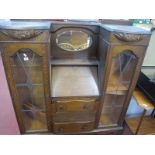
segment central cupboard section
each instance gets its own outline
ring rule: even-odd
[[[51,42],[50,65],[50,87],[52,106],[54,110],[52,118],[52,129],[54,133],[69,133],[90,131],[94,129],[95,119],[100,93],[100,87],[99,89],[100,82],[99,78],[100,70],[99,64],[98,41],[98,37],[99,29],[94,28],[94,26],[90,26],[85,28],[73,27],[66,27],[62,25],[62,28],[53,28],[51,35]]]
[[[120,126],[121,116],[124,109],[127,98],[138,61],[139,61],[137,47],[124,45],[128,43],[119,42],[119,44],[113,44],[113,42],[106,39],[106,33],[101,33],[100,27],[93,25],[74,25],[56,24],[51,27],[51,37],[50,44],[51,42],[50,61],[50,88],[51,102],[53,110],[52,115],[52,131],[57,134],[68,133],[80,133],[97,129],[116,128]]]

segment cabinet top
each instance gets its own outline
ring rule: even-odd
[[[68,22],[52,21],[41,21],[37,22],[31,21],[4,21],[0,22],[0,29],[13,29],[17,30],[20,29],[18,30],[27,29],[50,29],[51,25],[58,26],[58,25],[61,26],[69,25],[76,26],[97,26],[101,25],[99,23],[91,22],[70,22],[66,21]]]
[[[21,30],[24,29],[22,30],[27,29],[49,29],[51,24],[51,23],[50,21],[36,22],[31,22],[17,21],[8,21],[6,22],[0,22],[0,29],[17,29]]]
[[[142,28],[141,28],[134,26],[130,26],[116,25],[103,25],[103,24],[100,26],[108,31],[113,32],[131,33],[132,34],[149,34],[147,35],[151,34],[151,32]]]
[[[32,29],[50,29],[50,28],[54,29],[56,25],[56,27],[58,27],[70,25],[75,26],[94,26],[101,27],[107,30],[107,31],[116,32],[130,33],[139,34],[151,34],[151,32],[142,28],[140,28],[133,26],[114,25],[105,25],[100,23],[90,22],[67,22],[45,21],[36,22],[28,21],[9,21],[5,22],[0,22],[0,29],[13,29],[17,30]]]

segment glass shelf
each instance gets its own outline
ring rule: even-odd
[[[113,94],[122,95],[126,94],[127,90],[128,90],[126,86],[124,85],[119,85],[119,89],[118,86],[114,85],[115,84],[111,84],[109,85],[108,86],[108,87],[106,91],[106,94]]]

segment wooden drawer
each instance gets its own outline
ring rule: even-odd
[[[56,113],[53,118],[53,132],[56,133],[62,134],[65,133],[72,133],[88,131],[93,130],[94,126],[95,115],[94,113],[86,112],[70,112],[66,113],[67,112],[63,113]]]
[[[94,123],[92,122],[81,122],[83,123],[78,122],[76,123],[54,123],[53,130],[53,132],[59,134],[68,133],[72,133],[81,132],[93,130],[94,126]]]
[[[54,101],[56,112],[68,112],[83,111],[91,111],[95,112],[96,110],[96,99],[92,98],[93,99],[89,98],[86,98],[82,99],[66,99],[56,100]]]

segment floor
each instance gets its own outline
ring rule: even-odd
[[[124,123],[124,130],[122,134],[123,135],[133,135],[126,123]]]
[[[138,132],[138,135],[149,135],[147,134],[151,135],[153,134],[154,136],[155,132],[155,118],[149,116],[145,116],[143,119],[142,123]],[[140,120],[140,117],[138,117],[134,118],[126,119],[126,121],[132,132],[135,133]]]

